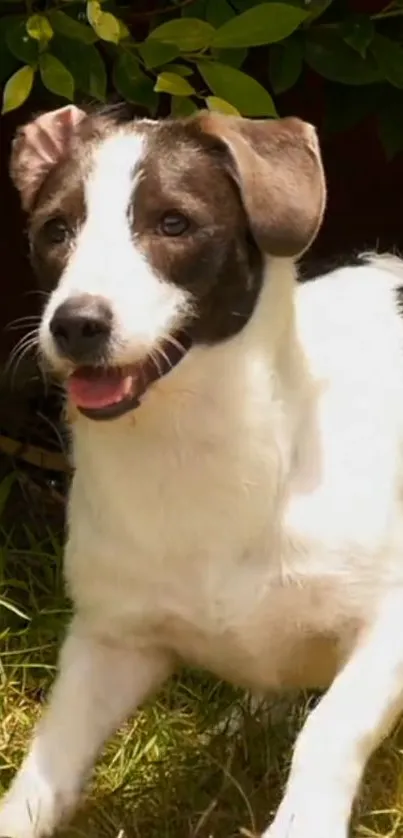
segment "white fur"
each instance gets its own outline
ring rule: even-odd
[[[130,227],[129,211],[138,180],[141,176],[141,164],[145,153],[146,143],[143,135],[121,129],[107,138],[93,150],[90,171],[84,186],[86,209],[86,221],[77,236],[66,268],[56,290],[52,295],[42,321],[40,335],[42,347],[54,366],[62,368],[66,365],[59,357],[49,330],[49,324],[57,307],[68,299],[83,294],[101,295],[110,301],[114,318],[114,333],[116,337],[114,351],[115,364],[132,363],[155,347],[156,341],[175,330],[177,319],[188,305],[186,292],[167,282],[152,269],[133,238]]]
[[[77,612],[61,658],[60,674],[29,754],[0,811],[0,834],[15,838],[36,838],[51,831],[64,811],[70,808],[103,741],[129,712],[169,674],[178,656],[258,691],[292,685],[328,687],[297,740],[285,797],[265,838],[346,838],[352,804],[369,756],[403,709],[403,518],[402,514],[403,438],[403,324],[396,311],[395,288],[403,282],[403,263],[391,257],[378,257],[365,267],[342,269],[318,281],[295,287],[293,266],[288,261],[268,260],[262,296],[248,325],[234,339],[211,348],[194,348],[174,371],[150,390],[139,410],[114,422],[95,423],[81,417],[73,424],[76,470],[70,503],[70,534],[66,551],[66,578]]]

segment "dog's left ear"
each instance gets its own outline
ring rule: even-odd
[[[76,127],[86,115],[83,111],[72,105],[64,107],[42,114],[27,124],[19,128],[13,142],[10,163],[10,174],[13,181],[20,194],[22,206],[25,211],[30,212],[38,192],[47,175],[52,169],[70,149]]]
[[[322,220],[326,199],[325,180],[319,145],[314,127],[296,118],[274,120],[254,120],[205,112],[196,117],[203,132],[223,144],[226,150],[227,168],[238,186],[253,236],[261,250],[273,256],[297,257],[307,249],[317,234]]]

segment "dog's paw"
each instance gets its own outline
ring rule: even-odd
[[[318,799],[312,801],[312,807],[307,806],[305,800],[302,808],[285,799],[282,803],[271,826],[264,832],[262,838],[348,838],[348,825],[335,815],[334,810],[328,812],[319,797]]]
[[[51,835],[56,825],[55,808],[52,801],[41,795],[17,795],[13,793],[6,797],[0,804],[0,838],[44,838]]]
[[[301,819],[296,816],[295,818],[289,818],[287,821],[283,819],[280,821],[275,820],[271,826],[264,832],[262,838],[347,838],[348,832],[342,827],[341,829],[332,823],[324,823],[320,818],[307,820],[305,817]]]
[[[24,813],[24,804],[15,804],[11,801],[5,801],[1,803],[0,814],[0,838],[36,838],[36,834],[34,825],[30,820],[29,816]]]
[[[54,832],[62,817],[74,802],[68,795],[62,797],[42,778],[35,774],[22,772],[16,779],[10,790],[0,802],[0,838],[46,838]]]

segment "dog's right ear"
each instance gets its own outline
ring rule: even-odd
[[[36,195],[47,174],[62,158],[70,150],[75,129],[81,120],[86,116],[85,112],[74,106],[70,105],[65,107],[43,114],[18,130],[12,145],[10,168],[11,177],[20,194],[23,210],[30,212]]]
[[[272,256],[297,258],[307,249],[315,237],[322,221],[326,199],[326,186],[319,144],[315,129],[310,125],[296,118],[273,119],[259,120],[228,116],[208,111],[202,111],[191,119],[199,124],[205,134],[217,139],[227,151],[222,163],[237,186],[248,218],[251,231],[260,249]]]

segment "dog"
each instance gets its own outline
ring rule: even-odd
[[[204,111],[188,119],[124,121],[115,110],[88,113],[71,106],[40,115],[16,134],[10,172],[29,218],[30,258],[43,288],[49,292],[38,333],[43,360],[64,383],[70,413],[74,472],[69,502],[64,576],[76,609],[61,654],[58,675],[28,753],[0,807],[0,835],[9,838],[38,838],[50,834],[72,810],[104,740],[185,661],[258,692],[306,686],[325,690],[297,737],[283,801],[263,838],[347,838],[351,810],[369,756],[392,727],[403,708],[403,326],[399,311],[403,263],[391,255],[371,255],[302,285],[296,282],[298,258],[309,248],[321,225],[326,201],[325,177],[315,128],[297,119],[252,120]]]

